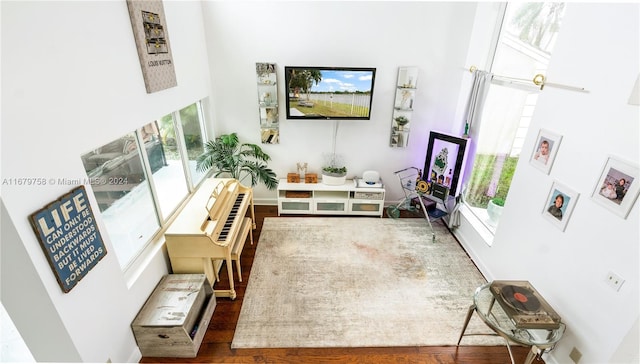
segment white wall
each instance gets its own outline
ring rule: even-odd
[[[336,152],[345,156],[349,178],[369,169],[378,170],[387,185],[389,200],[396,200],[404,196],[394,171],[411,166],[423,168],[429,131],[434,130],[459,134],[460,122],[454,122],[459,88],[463,77],[471,27],[476,5],[472,3],[416,2],[305,2],[289,1],[277,2],[204,2],[205,22],[211,65],[216,133],[238,132],[242,142],[260,143],[260,136],[255,69],[255,62],[276,62],[280,85],[279,90],[281,144],[263,146],[273,159],[270,165],[280,177],[295,171],[297,162],[309,162],[309,172],[320,172],[323,153],[331,152],[334,121],[287,120],[284,108],[284,66],[343,66],[377,67],[371,121],[343,122],[339,124]],[[408,149],[389,148],[389,142],[397,72],[400,66],[415,66],[419,68],[418,87]],[[275,192],[256,187],[256,201],[267,203],[275,202]]]
[[[354,174],[367,169],[380,169],[385,179],[392,179],[391,171],[423,162],[428,129],[438,126],[443,132],[457,129],[452,123],[463,69],[475,4],[379,3],[272,3],[163,1],[179,86],[152,94],[146,94],[125,1],[59,2],[2,2],[2,178],[36,177],[77,179],[86,177],[80,158],[83,153],[206,96],[216,109],[207,126],[220,132],[238,131],[243,140],[259,142],[255,61],[278,62],[280,74],[285,64],[372,66],[378,68],[372,121],[341,125],[337,152],[344,153]],[[167,262],[160,247],[150,256],[145,270],[122,273],[100,217],[96,218],[109,253],[69,294],[62,293],[28,222],[28,216],[76,186],[50,184],[39,187],[2,185],[2,303],[37,361],[70,362],[138,361],[139,355],[129,324],[161,276],[167,272]],[[273,167],[281,177],[294,168],[297,161],[306,160],[317,168],[322,154],[331,148],[331,123],[290,123],[282,121],[282,144],[266,148],[274,159]],[[420,79],[415,126],[410,149],[399,150],[388,148],[394,88],[398,66],[420,66]],[[341,35],[355,28],[361,28],[352,39]],[[259,198],[274,199],[274,193],[266,190]],[[318,39],[312,43],[299,42],[311,36]],[[89,200],[98,212],[94,198]]]
[[[547,81],[583,87],[590,91],[586,94],[548,87],[541,93],[519,163],[500,224],[491,248],[471,229],[469,216],[457,232],[464,246],[489,279],[525,279],[531,282],[560,314],[567,325],[567,332],[557,347],[547,358],[548,363],[573,363],[568,356],[574,346],[584,355],[579,363],[638,363],[639,271],[639,205],[637,201],[626,219],[621,218],[595,203],[590,196],[599,178],[608,154],[639,164],[640,107],[627,104],[634,83],[640,71],[640,4],[585,4],[569,3],[547,75]],[[541,213],[553,181],[559,181],[581,194],[564,233],[543,219]],[[529,165],[528,159],[540,127],[564,136],[551,173],[547,175]],[[604,283],[608,271],[614,271],[627,280],[618,293]]]
[[[620,219],[589,199],[609,152],[638,163],[638,107],[626,105],[638,72],[638,4],[588,4],[570,3],[547,76],[549,81],[587,87],[589,95],[549,87],[542,93],[513,184],[503,219],[491,248],[464,218],[458,236],[488,279],[525,279],[531,281],[560,313],[569,328],[563,340],[548,358],[549,362],[569,363],[568,354],[574,346],[584,354],[581,363],[613,362],[628,352],[637,354],[637,332],[631,328],[638,318],[638,202],[627,219]],[[237,131],[244,140],[259,143],[257,106],[244,104],[255,96],[254,62],[277,62],[281,83],[284,65],[337,65],[378,67],[371,122],[341,123],[337,150],[345,155],[352,176],[366,169],[378,169],[387,184],[389,202],[402,196],[393,171],[409,165],[423,166],[427,135],[431,129],[458,134],[470,76],[465,70],[472,64],[485,67],[497,4],[443,3],[421,2],[344,2],[336,3],[248,2],[208,2],[204,5],[214,91],[216,126],[221,133]],[[305,161],[317,169],[322,161],[321,154],[330,150],[332,125],[321,121],[288,121],[281,111],[281,144],[264,147],[275,158],[271,165],[280,176],[295,169],[295,162]],[[397,66],[420,66],[415,114],[419,123],[413,122],[409,149],[401,150],[388,148],[389,125]],[[564,234],[541,217],[542,206],[554,179],[568,185],[582,195]],[[528,165],[528,157],[539,129],[546,128],[565,136],[550,176]],[[612,291],[603,281],[610,269],[628,280],[619,292]],[[257,189],[256,196],[264,202],[275,200],[274,193]],[[474,20],[487,27],[469,32]],[[279,88],[280,107],[284,107],[284,87]],[[472,18],[477,12],[491,21]]]
[[[2,2],[2,177],[84,178],[80,154],[209,94],[215,111],[208,125],[219,133],[237,131],[244,141],[259,143],[259,133],[254,63],[277,62],[280,81],[284,65],[367,66],[378,67],[372,121],[341,124],[337,150],[345,155],[352,175],[367,169],[378,169],[389,186],[391,200],[402,195],[392,171],[411,165],[423,165],[428,131],[460,132],[459,97],[465,82],[469,44],[476,7],[475,3],[387,2],[204,2],[164,2],[179,86],[149,95],[145,91],[125,2]],[[525,149],[531,151],[538,128],[545,127],[565,136],[551,175],[545,175],[522,160],[493,246],[489,248],[464,225],[459,233],[464,245],[489,279],[528,279],[544,294],[568,324],[568,333],[547,362],[567,363],[569,352],[574,345],[584,354],[581,363],[601,363],[636,354],[638,310],[638,202],[624,221],[591,201],[589,196],[609,152],[638,163],[638,107],[625,104],[639,71],[638,5],[570,4],[548,75],[550,81],[583,86],[592,91],[587,95],[549,88],[542,93]],[[134,362],[140,357],[129,324],[167,267],[161,249],[136,281],[129,279],[121,271],[106,236],[107,255],[69,294],[62,293],[28,222],[29,215],[70,190],[72,186],[49,185],[36,188],[6,185],[2,187],[2,265],[0,290],[2,302],[38,361]],[[264,147],[274,159],[272,166],[280,176],[295,169],[295,162],[306,161],[318,169],[322,153],[331,150],[331,123],[287,121],[281,112],[281,144]],[[418,97],[409,149],[388,148],[396,71],[399,66],[418,66],[420,70]],[[541,218],[542,201],[555,178],[582,193],[564,234]],[[612,269],[628,280],[618,293],[604,285],[604,275]],[[258,200],[274,201],[274,192],[256,190]],[[354,39],[342,36],[345,32],[356,33]]]
[[[43,177],[47,180],[62,178],[86,178],[80,155],[160,117],[209,95],[209,75],[200,2],[164,2],[168,29],[179,86],[152,94],[146,93],[125,1],[13,2],[2,1],[2,178]],[[135,280],[128,280],[122,272],[99,214],[97,219],[108,253],[68,294],[62,292],[28,221],[28,216],[75,187],[52,183],[38,187],[3,184],[1,300],[37,361],[64,362],[123,362],[140,358],[130,327],[130,323],[162,275],[167,273],[167,262],[159,248],[150,259],[149,267]],[[93,212],[100,211],[92,197]]]

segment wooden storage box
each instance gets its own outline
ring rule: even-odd
[[[148,357],[180,357],[191,358],[196,357],[208,326],[216,304],[216,299],[210,284],[204,274],[170,274],[163,277],[132,323],[132,329],[142,355]]]
[[[316,183],[318,182],[318,178],[316,173],[308,173],[306,174],[305,175],[305,183]]]
[[[310,191],[286,191],[285,193],[285,197],[288,198],[311,198],[312,196],[312,192]]]
[[[300,175],[296,173],[288,173],[287,176],[287,182],[292,183],[300,183]]]

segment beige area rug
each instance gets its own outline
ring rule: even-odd
[[[437,242],[432,242],[432,234],[426,222],[419,218],[390,219],[358,217],[333,217],[323,218],[280,217],[265,219],[231,348],[324,347],[443,346],[456,344],[476,287],[486,281],[446,228],[439,223],[434,223]],[[488,336],[465,336],[460,345],[504,345],[500,338]],[[490,332],[475,313],[466,332]]]

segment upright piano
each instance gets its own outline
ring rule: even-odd
[[[165,232],[165,241],[173,273],[204,273],[213,286],[219,277],[217,273],[222,261],[226,261],[230,290],[214,290],[216,297],[228,297],[235,300],[236,295],[234,283],[231,255],[234,248],[244,243],[250,230],[256,228],[252,189],[244,186],[237,179],[219,178],[209,178],[203,182]],[[248,209],[251,217],[247,216]]]

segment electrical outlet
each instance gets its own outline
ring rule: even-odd
[[[624,279],[615,273],[610,271],[607,275],[606,277],[606,281],[608,285],[614,289],[615,291],[619,291],[621,286],[625,281]]]
[[[582,355],[578,349],[574,347],[570,353],[569,356],[575,364],[578,364],[582,356]]]

